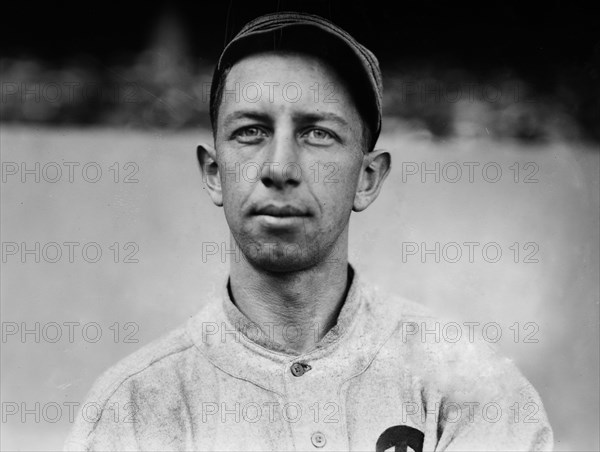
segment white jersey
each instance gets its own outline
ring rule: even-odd
[[[177,330],[123,360],[97,380],[85,403],[100,407],[98,415],[80,413],[64,450],[182,450],[339,451],[383,451],[552,450],[552,431],[539,396],[510,360],[500,358],[488,344],[477,344],[465,338],[453,343],[417,333],[424,328],[434,331],[436,320],[420,305],[395,297],[382,296],[367,288],[355,274],[336,324],[311,351],[297,357],[277,347],[231,303],[226,286],[220,299],[210,300],[202,311]],[[291,329],[286,334],[299,334]]]

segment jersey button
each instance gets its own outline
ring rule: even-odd
[[[305,367],[300,363],[297,362],[292,364],[291,368],[291,372],[295,377],[299,377],[303,375],[306,371]]]
[[[320,432],[316,432],[312,434],[311,439],[312,444],[317,448],[321,448],[325,446],[326,442],[326,438],[324,434]]]

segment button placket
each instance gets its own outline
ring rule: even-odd
[[[338,384],[328,379],[323,373],[323,368],[320,363],[312,362],[314,368],[301,359],[288,363],[287,374],[286,396],[289,402],[300,406],[302,415],[297,422],[289,423],[296,442],[297,450],[347,450],[348,445],[344,427],[340,422],[331,420],[331,416],[342,416],[339,410],[340,402],[335,394]],[[338,408],[332,413],[332,403]]]

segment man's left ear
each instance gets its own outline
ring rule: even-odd
[[[377,149],[363,156],[363,163],[353,205],[353,210],[359,212],[365,209],[376,199],[385,180],[391,168],[391,155],[385,150]]]

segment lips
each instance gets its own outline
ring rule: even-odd
[[[308,210],[296,206],[290,205],[276,205],[270,204],[265,206],[254,209],[253,214],[256,215],[266,215],[276,217],[290,217],[307,216],[311,216]]]

